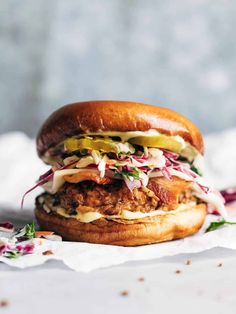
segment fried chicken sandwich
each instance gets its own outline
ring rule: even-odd
[[[43,229],[54,231],[66,240],[127,246],[141,245],[182,238],[196,233],[203,224],[208,211],[217,211],[223,216],[225,212],[223,200],[219,193],[207,185],[202,178],[203,142],[201,134],[196,126],[183,116],[169,109],[138,103],[119,101],[90,101],[67,105],[54,112],[41,127],[37,137],[37,149],[39,157],[52,168],[40,177],[37,184],[44,188],[44,193],[37,197],[35,213],[39,226]]]

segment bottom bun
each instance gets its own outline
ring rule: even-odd
[[[207,213],[206,206],[205,204],[201,204],[194,206],[188,206],[183,210],[172,213],[168,213],[145,218],[132,220],[129,224],[124,224],[114,221],[101,218],[95,221],[88,223],[82,223],[74,218],[67,218],[51,212],[47,213],[43,208],[36,208],[35,213],[37,221],[41,229],[45,230],[54,231],[56,234],[61,235],[64,240],[102,244],[118,245],[123,246],[134,246],[162,242],[185,237],[193,234],[197,232],[203,224]]]

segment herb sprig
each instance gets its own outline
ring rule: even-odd
[[[135,170],[133,171],[128,171],[124,170],[119,173],[122,175],[128,177],[132,177],[137,180],[141,179],[140,178],[140,172]]]
[[[204,176],[203,175],[200,169],[197,167],[193,165],[192,164],[190,169],[194,172],[200,176]]]
[[[32,239],[36,237],[35,232],[35,225],[34,220],[31,224],[27,224],[26,227],[25,225],[26,231],[24,236],[28,238],[28,239]]]
[[[17,251],[15,250],[11,250],[13,251],[9,251],[5,252],[3,256],[8,258],[11,259],[16,259],[21,256],[23,255],[22,252]]]
[[[227,221],[224,219],[218,221],[212,222],[211,223],[208,227],[205,232],[207,233],[208,232],[216,230],[223,226],[228,224],[229,225],[235,225],[236,223],[236,222],[231,222]]]

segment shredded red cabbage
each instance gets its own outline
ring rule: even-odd
[[[53,179],[54,172],[53,174],[53,172],[51,173],[46,177],[39,181],[31,188],[25,192],[22,198],[21,203],[21,210],[23,207],[25,198],[28,194],[29,193],[38,187]]]
[[[27,254],[31,254],[35,251],[34,250],[35,247],[33,243],[26,243],[24,244],[17,244],[19,245],[11,244],[13,245],[8,244],[4,244],[0,245],[0,256],[3,256],[8,257],[8,258],[21,256]]]
[[[171,159],[177,160],[179,156],[179,154],[165,150],[163,150],[163,154],[166,158]]]
[[[236,201],[236,188],[228,188],[228,189],[220,191],[221,194],[225,201],[225,205],[226,204]]]
[[[117,160],[122,162],[120,166],[105,164],[106,176],[117,179],[121,179],[120,173],[121,175],[123,171],[130,173],[134,171],[134,170],[143,172],[143,174],[148,174],[152,171],[157,169],[161,171],[164,177],[168,180],[172,180],[171,169],[181,172],[189,177],[189,180],[196,182],[204,193],[209,193],[209,188],[198,183],[197,181],[198,175],[190,169],[190,167],[186,164],[187,168],[182,162],[178,160],[179,154],[171,152],[163,149],[163,155],[166,161],[165,167],[152,169],[154,168],[147,166],[141,166],[148,158],[148,156],[143,156],[129,155],[131,156],[123,155],[115,155]],[[55,170],[51,169],[41,176],[39,177],[39,181],[30,189],[24,194],[22,200],[21,205],[21,209],[23,206],[24,200],[27,194],[29,193],[39,186],[40,186],[53,179],[54,171],[66,169],[70,168],[79,161],[73,161],[66,165],[62,166],[58,164],[59,168]],[[136,178],[134,180],[130,180],[126,177],[125,182],[128,188],[132,190],[136,187],[140,187],[142,184],[142,182]],[[95,164],[91,164],[86,167],[86,169],[99,167]],[[132,167],[132,165],[135,165],[134,160],[141,163],[136,167]],[[121,165],[124,163],[126,165]],[[235,196],[236,198],[236,191]]]
[[[66,165],[62,166],[56,170],[61,170],[66,169],[77,163],[79,161],[72,161],[72,162]]]
[[[197,174],[196,174],[192,171],[189,169],[189,170],[184,168],[181,164],[175,166],[172,168],[183,173],[193,178],[194,179],[196,179],[198,177]]]
[[[185,169],[181,164],[179,166],[175,166],[172,168],[183,173],[187,175],[194,180],[195,179],[199,176],[196,173],[189,169]],[[196,182],[196,183],[201,189],[204,193],[208,194],[210,190],[210,188],[201,184],[198,182]]]
[[[145,162],[146,160],[147,162],[148,156],[141,156],[143,157],[132,155],[132,158],[141,163]]]
[[[21,209],[23,208],[25,197],[31,192],[38,187],[41,186],[47,182],[53,180],[54,173],[52,169],[51,169],[39,177],[39,179],[35,185],[33,187],[26,191],[22,197],[21,204]],[[66,169],[73,165],[74,164],[78,162],[76,161],[74,161],[56,170],[61,170]]]
[[[167,167],[163,167],[161,170],[162,173],[165,178],[170,181],[171,179],[172,181],[172,177]]]
[[[27,244],[22,244],[16,245],[16,250],[21,253],[25,254],[29,254],[33,253],[34,249],[34,244],[32,243],[25,243]]]
[[[149,171],[149,168],[146,166],[142,167],[137,168],[145,173]]]
[[[45,179],[52,174],[53,174],[53,172],[51,168],[50,170],[49,170],[45,173],[39,177],[38,181],[41,181]]]
[[[133,168],[127,165],[126,165],[122,167],[122,171],[126,171],[131,172],[134,170]]]
[[[172,164],[170,160],[166,158],[166,161],[165,166],[168,167],[172,165]]]
[[[132,193],[133,189],[138,188],[140,188],[142,184],[140,180],[138,180],[130,181],[129,179],[125,178],[124,179],[124,180],[128,188]]]
[[[197,183],[200,188],[201,188],[203,192],[207,194],[209,192],[210,188],[206,186],[204,186],[199,183]]]
[[[7,232],[13,232],[14,230],[14,225],[10,222],[6,222],[4,223],[0,223],[0,231]]]
[[[7,252],[11,249],[9,245],[5,244],[1,245],[0,246],[0,255],[2,255]]]

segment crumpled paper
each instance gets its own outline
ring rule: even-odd
[[[226,226],[218,230],[204,234],[206,228],[212,220],[217,220],[216,216],[208,215],[207,219],[203,227],[196,235],[182,239],[174,241],[138,247],[121,247],[106,245],[101,245],[84,243],[68,242],[64,241],[60,242],[41,239],[36,239],[36,248],[35,253],[23,256],[17,259],[9,259],[5,257],[0,257],[0,261],[12,266],[22,268],[30,267],[42,264],[50,259],[59,260],[72,269],[79,271],[88,272],[96,269],[124,263],[130,261],[135,261],[148,260],[185,253],[195,253],[217,247],[236,249],[236,226]],[[21,211],[20,206],[21,197],[26,190],[33,186],[36,179],[44,172],[48,169],[38,158],[35,151],[35,143],[25,135],[19,132],[15,132],[0,136],[0,147],[4,147],[4,153],[0,157],[0,170],[2,179],[0,182],[0,222],[9,221],[13,222],[16,226],[21,227],[25,224],[30,222],[34,219],[33,215],[34,201],[35,196],[40,193],[40,188],[30,194],[25,201],[25,209]],[[220,189],[236,185],[236,148],[235,144],[236,136],[236,129],[232,129],[216,134],[209,135],[205,138],[206,148],[206,178],[211,184]],[[236,220],[236,210],[230,210],[230,214],[231,218]],[[44,255],[42,253],[49,250],[53,251],[53,255]]]

